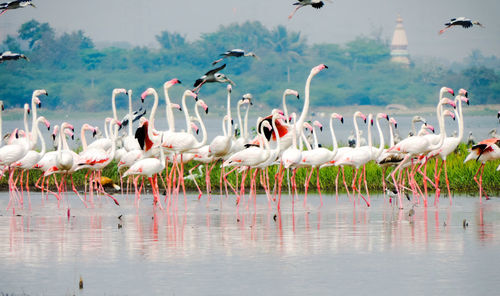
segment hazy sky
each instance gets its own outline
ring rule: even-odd
[[[175,1],[167,0],[33,0],[37,8],[31,7],[10,11],[0,16],[0,39],[3,40],[7,34],[14,34],[21,24],[33,18],[41,22],[48,22],[58,33],[82,30],[96,42],[109,41],[126,41],[136,45],[150,45],[157,46],[154,36],[165,30],[181,33],[191,40],[198,39],[201,33],[212,32],[222,25],[249,20],[258,20],[270,29],[281,24],[294,31],[299,31],[311,43],[325,42],[345,43],[362,34],[370,36],[379,31],[383,38],[390,39],[396,24],[395,20],[398,14],[402,15],[409,42],[409,53],[414,56],[426,56],[458,60],[468,56],[473,49],[479,49],[486,55],[500,55],[500,0],[332,0],[319,10],[308,7],[301,8],[291,21],[286,17],[294,9],[293,0],[179,0]],[[465,16],[483,23],[487,28],[474,27],[468,29],[456,28],[450,29],[441,36],[437,33],[451,17]]]

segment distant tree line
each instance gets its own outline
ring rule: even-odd
[[[21,25],[16,36],[8,35],[1,46],[2,50],[25,53],[31,61],[11,61],[0,64],[0,98],[9,106],[21,106],[30,96],[33,89],[44,88],[50,92],[50,100],[46,100],[48,105],[56,109],[93,111],[97,108],[108,108],[112,89],[118,87],[131,88],[137,93],[151,86],[159,90],[164,82],[175,77],[183,81],[183,88],[192,88],[192,83],[200,76],[212,68],[211,62],[218,58],[219,54],[229,49],[240,48],[255,52],[261,59],[243,58],[230,58],[223,60],[227,65],[223,72],[238,84],[233,88],[241,93],[251,92],[257,102],[273,107],[281,105],[281,92],[287,88],[297,89],[302,94],[305,80],[311,68],[320,63],[328,65],[330,69],[315,77],[311,93],[311,105],[316,106],[363,105],[382,105],[394,103],[409,105],[436,104],[438,89],[444,85],[454,88],[464,87],[468,89],[475,104],[498,103],[498,94],[500,90],[499,59],[494,56],[485,58],[479,51],[474,51],[463,63],[447,66],[434,62],[414,62],[408,69],[390,62],[389,46],[383,40],[361,36],[345,44],[326,43],[309,45],[300,33],[287,30],[283,25],[270,29],[257,21],[218,27],[217,31],[204,34],[197,40],[190,42],[182,35],[176,32],[162,31],[156,37],[160,48],[136,47],[125,48],[112,46],[98,49],[93,42],[82,30],[58,35],[49,24],[32,20]],[[199,95],[215,100],[225,101],[225,86],[211,84],[203,86]],[[289,102],[300,106],[302,102]]]

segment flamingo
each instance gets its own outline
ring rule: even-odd
[[[14,60],[24,59],[29,62],[29,58],[23,54],[18,53],[14,53],[10,51],[5,51],[0,54],[0,63],[5,62],[3,61]],[[0,14],[1,16],[1,12]]]
[[[321,195],[321,191],[319,179],[319,169],[323,167],[328,164],[333,165],[335,156],[338,150],[338,146],[333,126],[333,119],[339,119],[342,124],[343,122],[343,117],[336,113],[332,113],[330,117],[330,130],[332,138],[333,149],[332,151],[323,147],[316,147],[310,150],[302,152],[301,163],[311,167],[311,170],[306,180],[305,187],[304,208],[307,201],[307,191],[312,174],[315,168],[316,169],[317,179],[317,189],[320,196],[321,202],[321,207],[323,204]],[[314,131],[314,139],[317,146],[317,136]]]
[[[300,98],[298,91],[290,89],[286,89],[283,93],[282,100],[285,119],[285,120],[288,124],[290,119],[289,117],[286,102],[286,96],[291,95],[295,96],[297,99],[301,99]]]
[[[109,124],[111,141],[112,145],[110,150],[106,150],[101,147],[92,147],[88,145],[87,149],[81,152],[78,160],[77,167],[72,170],[79,170],[84,168],[88,168],[94,171],[94,176],[91,181],[91,185],[92,187],[94,182],[97,182],[97,190],[110,198],[119,206],[118,201],[114,197],[109,194],[105,192],[100,182],[102,169],[103,169],[114,159],[114,155],[116,150],[116,139],[118,131],[118,126],[122,124],[118,120],[112,119]]]
[[[440,127],[440,138],[438,144],[432,144],[429,139],[424,136],[419,136],[409,137],[403,140],[397,144],[389,148],[388,151],[393,151],[397,153],[404,153],[406,154],[404,158],[391,174],[394,184],[398,193],[399,208],[402,209],[401,193],[397,184],[395,177],[396,172],[401,168],[404,163],[412,157],[440,148],[446,137],[444,127],[444,117],[446,114],[446,112],[441,112],[441,106],[446,103],[453,103],[447,98],[442,98],[436,108],[436,111]],[[427,205],[426,199],[423,204]],[[449,112],[450,114],[449,110],[444,110]],[[425,174],[423,178],[426,178]]]
[[[45,142],[43,136],[39,131],[38,124],[43,122],[46,126],[49,131],[50,129],[50,122],[46,120],[46,118],[42,116],[39,116],[34,127],[34,133],[39,136],[41,143],[41,149],[40,153],[35,150],[29,150],[25,156],[21,159],[15,162],[10,166],[22,169],[21,174],[21,189],[23,186],[22,182],[23,178],[23,173],[26,172],[26,188],[29,193],[29,170],[32,169],[35,164],[42,158],[46,151],[46,147]]]
[[[335,182],[336,186],[336,197],[338,200],[338,178],[342,169],[342,173],[344,186],[348,195],[350,194],[345,179],[344,169],[343,165],[339,165],[338,162],[339,160],[343,159],[344,155],[350,153],[354,148],[358,148],[361,146],[360,135],[358,124],[356,118],[361,117],[366,124],[367,117],[360,111],[356,111],[353,116],[353,122],[355,129],[356,138],[355,143],[355,147],[342,147],[338,148],[335,157],[330,161],[336,166],[338,166],[337,174]]]
[[[248,143],[249,138],[248,131],[248,117],[250,106],[253,105],[252,101],[253,97],[250,93],[246,93],[248,94],[243,95],[242,99],[238,101],[237,106],[237,112],[238,120],[241,132],[239,137],[233,141],[229,154],[232,154],[242,150],[246,147],[243,146]],[[242,104],[248,104],[247,108],[245,112],[244,122],[242,122],[240,108]]]
[[[300,116],[297,120],[296,129],[297,129],[296,134],[300,134],[300,130],[301,130],[307,117],[309,112],[310,96],[310,85],[313,77],[323,70],[329,68],[324,64],[319,64],[311,69],[310,73],[306,81],[305,86],[305,98],[303,108]],[[281,149],[284,150],[290,146],[292,142],[292,133],[290,133],[288,127],[280,123],[280,119],[276,123],[278,133],[281,138]],[[271,131],[265,130],[267,135],[269,135],[268,139],[275,139],[275,134]],[[261,119],[257,127],[260,132]],[[270,121],[270,117],[268,117],[263,119]]]
[[[159,191],[157,179],[159,174],[165,169],[165,157],[163,149],[159,146],[160,155],[159,159],[155,158],[146,158],[137,160],[123,175],[124,178],[130,175],[137,176],[134,180],[134,184],[136,192],[136,200],[138,203],[138,194],[137,183],[139,176],[143,176],[147,177],[151,185],[153,192],[154,202],[154,206],[158,205],[163,210],[159,196]],[[164,140],[161,138],[162,142]]]
[[[214,161],[216,162],[220,159],[224,157],[230,152],[232,144],[232,135],[231,112],[231,95],[232,87],[229,83],[227,86],[227,114],[224,118],[223,123],[227,121],[227,126],[225,129],[223,125],[223,135],[216,136],[209,145],[208,156],[214,156]],[[224,167],[222,167],[220,178],[220,187],[222,191],[222,177],[224,173]],[[212,168],[207,171],[210,173]],[[226,194],[227,196],[227,189]]]
[[[462,100],[468,104],[470,103],[467,97],[466,98],[467,93],[464,89],[460,89],[458,94],[455,99],[455,104],[457,105],[457,109],[455,109],[455,117],[458,118],[458,125],[459,135],[455,137],[449,137],[445,138],[442,146],[438,149],[429,153],[428,157],[433,157],[439,155],[442,160],[439,170],[436,170],[435,173],[437,173],[435,181],[437,187],[439,183],[439,178],[442,166],[444,165],[445,178],[447,186],[450,206],[452,202],[451,198],[451,194],[447,172],[446,160],[448,155],[454,151],[457,148],[463,137],[464,129],[464,125],[462,111]]]
[[[229,83],[233,85],[235,85],[235,83],[228,78],[225,74],[219,73],[218,72],[225,68],[226,64],[223,64],[223,65],[217,68],[210,70],[207,72],[202,76],[196,80],[194,84],[194,88],[192,91],[196,93],[199,92],[200,88],[206,83],[211,83],[215,82],[224,83]]]
[[[245,172],[242,177],[241,184],[241,190],[239,195],[232,186],[230,186],[233,190],[237,196],[236,204],[239,205],[241,196],[244,191],[244,184],[246,177],[248,171],[250,167],[253,167],[267,160],[269,153],[269,144],[266,138],[262,136],[264,128],[272,129],[272,128],[268,121],[264,121],[260,128],[262,133],[258,135],[259,139],[260,137],[259,146],[251,146],[248,148],[233,154],[228,159],[223,162],[223,167],[229,166],[233,166],[235,167],[224,175],[224,180],[227,182],[226,176],[239,167],[242,168],[246,168]]]
[[[412,118],[411,125],[411,129],[409,133],[409,136],[413,136],[417,134],[416,130],[415,123],[420,122],[424,123],[426,126],[427,122],[426,119],[422,117],[417,115]]]
[[[212,62],[212,64],[213,66],[224,59],[229,57],[233,57],[237,58],[242,57],[250,57],[257,58],[258,60],[258,56],[255,53],[251,52],[245,52],[244,50],[240,49],[232,49],[220,54],[221,58]]]
[[[489,198],[482,186],[482,178],[484,171],[484,166],[487,161],[495,160],[500,159],[500,138],[490,138],[480,142],[472,147],[469,151],[469,153],[463,162],[465,163],[473,159],[482,163],[474,176],[474,181],[478,184],[479,188],[479,194],[480,202],[482,202],[482,193],[488,201]],[[476,178],[480,171],[480,175],[479,180]],[[497,171],[500,170],[500,165],[497,169]]]
[[[323,7],[324,6],[324,2],[320,0],[298,0],[298,2],[292,4],[297,6],[288,17],[288,19],[291,19],[298,9],[302,8],[302,7],[310,5],[311,6],[316,9],[319,9]]]
[[[445,23],[445,28],[441,29],[438,34],[443,34],[446,30],[454,26],[461,26],[464,28],[469,28],[473,26],[474,25],[480,26],[480,27],[484,28],[484,25],[483,25],[477,21],[472,21],[471,19],[464,17],[459,17],[455,18],[452,18],[449,22]]]

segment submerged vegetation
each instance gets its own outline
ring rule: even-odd
[[[468,89],[474,104],[485,104],[498,102],[496,95],[500,90],[499,59],[494,56],[485,58],[479,51],[474,51],[463,63],[447,66],[430,61],[416,60],[408,69],[391,63],[388,42],[377,37],[360,36],[345,44],[309,44],[300,33],[287,30],[283,25],[270,29],[258,21],[220,26],[217,31],[203,34],[198,40],[190,41],[176,32],[162,31],[157,34],[158,48],[133,47],[124,43],[99,49],[83,31],[79,31],[57,35],[50,24],[32,20],[21,25],[16,36],[9,35],[0,46],[0,50],[9,50],[26,54],[31,61],[4,62],[0,64],[0,99],[4,100],[7,108],[21,107],[34,89],[47,89],[51,97],[46,102],[51,109],[95,111],[108,106],[112,88],[121,87],[138,91],[151,87],[160,88],[164,82],[174,77],[183,81],[185,88],[191,88],[194,81],[205,72],[212,68],[211,63],[220,53],[233,48],[242,48],[256,53],[260,59],[224,59],[228,65],[224,71],[238,86],[234,90],[253,93],[256,103],[276,107],[282,91],[287,88],[302,90],[306,74],[312,65],[323,63],[332,69],[316,79],[311,101],[311,106],[382,105],[395,103],[404,105],[435,104],[437,89],[444,85],[457,89],[461,87]],[[224,88],[217,85],[206,85],[201,92],[209,105],[213,105],[213,97],[224,97]],[[180,90],[173,90],[175,97],[180,97]],[[119,99],[118,106],[125,106],[124,102]]]

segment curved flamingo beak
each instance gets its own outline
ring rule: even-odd
[[[452,95],[454,95],[454,93],[453,89],[449,88],[447,88],[447,91]]]
[[[45,123],[46,126],[49,131],[50,129],[50,122],[46,120]]]
[[[92,136],[95,137],[97,133],[97,129],[95,127],[93,130]]]
[[[147,90],[145,91],[141,94],[141,102],[144,103],[145,98],[149,95],[149,91]]]
[[[29,116],[30,112],[30,109],[27,109],[27,113]]]

